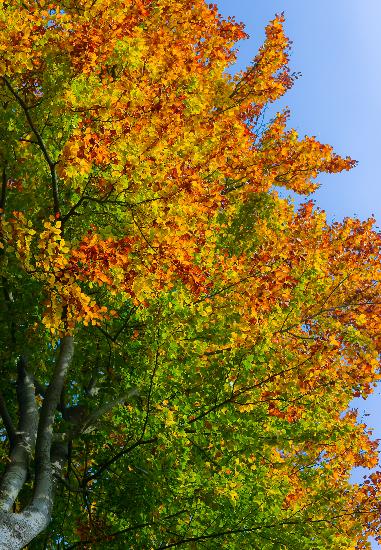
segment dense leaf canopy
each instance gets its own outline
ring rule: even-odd
[[[236,42],[245,37],[242,24],[221,18],[216,7],[199,0],[63,0],[59,5],[41,0],[0,1],[0,168],[2,179],[0,202],[1,350],[2,484],[0,488],[0,548],[73,548],[158,549],[174,548],[333,549],[368,548],[367,538],[380,532],[379,474],[371,474],[362,485],[349,484],[352,467],[377,465],[377,445],[350,406],[353,396],[370,394],[380,375],[380,234],[374,230],[374,219],[328,224],[325,215],[308,200],[297,210],[274,190],[281,187],[306,196],[317,188],[317,175],[351,169],[356,162],[333,153],[332,148],[287,127],[288,111],[266,121],[264,109],[290,89],[294,78],[287,68],[289,47],[281,14],[267,25],[265,42],[247,70],[232,75]]]

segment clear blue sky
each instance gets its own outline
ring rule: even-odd
[[[217,6],[224,15],[235,15],[236,19],[245,23],[250,39],[239,44],[239,68],[246,66],[254,56],[259,45],[263,42],[265,25],[278,12],[285,11],[287,33],[293,42],[290,69],[303,73],[292,89],[279,103],[279,108],[289,105],[292,115],[290,123],[302,134],[316,135],[320,141],[332,144],[338,153],[351,156],[360,162],[358,167],[348,174],[321,176],[322,187],[315,195],[318,204],[326,210],[329,217],[339,220],[348,215],[356,214],[361,218],[367,218],[372,212],[381,223],[381,179],[380,175],[381,145],[381,38],[379,27],[381,16],[381,0],[321,0],[314,2],[299,0],[217,0]]]
[[[277,111],[286,106],[291,110],[290,124],[302,135],[314,135],[321,141],[333,145],[336,151],[343,155],[349,155],[359,161],[358,167],[348,173],[319,176],[322,187],[313,196],[319,206],[325,210],[330,220],[341,220],[346,216],[356,215],[363,220],[374,214],[381,227],[381,36],[379,28],[381,17],[381,0],[320,0],[316,2],[301,0],[215,0],[220,12],[225,16],[234,15],[238,21],[244,22],[250,39],[239,44],[238,68],[242,68],[249,64],[264,39],[264,27],[275,14],[284,11],[286,18],[286,33],[292,41],[291,70],[303,73],[302,77],[296,81],[294,87],[278,104]],[[355,406],[366,416],[362,419],[374,429],[375,436],[381,439],[381,392],[379,388],[369,399],[356,401]],[[356,472],[354,478],[361,477],[362,472]],[[374,542],[372,548],[381,548]]]

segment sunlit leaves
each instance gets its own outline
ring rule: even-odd
[[[81,541],[138,549],[209,541],[213,547],[230,548],[363,548],[367,533],[379,534],[379,477],[375,475],[359,488],[348,484],[352,466],[374,467],[378,455],[369,431],[348,408],[353,395],[369,395],[379,377],[380,332],[380,239],[373,222],[348,219],[331,225],[310,200],[296,210],[273,190],[279,186],[306,195],[316,190],[318,173],[349,170],[355,161],[336,155],[331,147],[287,128],[288,111],[262,123],[266,105],[283,95],[294,81],[288,70],[289,41],[284,33],[282,14],[267,25],[265,42],[246,71],[230,76],[237,41],[245,37],[242,24],[219,17],[217,9],[201,0],[116,0],[63,0],[59,6],[40,1],[1,3],[0,36],[0,66],[7,79],[0,90],[3,137],[0,143],[3,197],[1,216],[1,275],[14,289],[14,306],[9,297],[0,313],[8,326],[16,326],[30,347],[38,373],[48,382],[52,351],[65,333],[76,335],[76,353],[65,391],[68,403],[96,408],[137,386],[137,399],[123,398],[73,444],[69,477],[79,482],[87,503],[58,497],[55,543]],[[67,421],[60,416],[57,429],[65,431]]]

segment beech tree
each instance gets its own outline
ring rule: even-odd
[[[1,378],[0,407],[1,423],[0,549],[83,548],[158,549],[177,548],[329,549],[369,548],[368,537],[380,535],[380,477],[376,472],[354,486],[349,480],[352,467],[377,465],[377,444],[350,405],[353,396],[368,396],[380,376],[380,234],[374,230],[374,219],[328,224],[324,214],[308,200],[297,210],[274,190],[280,186],[306,196],[316,189],[318,173],[348,171],[356,162],[333,153],[332,148],[287,127],[288,111],[264,123],[264,109],[290,89],[294,79],[288,68],[288,44],[280,14],[266,27],[266,40],[247,70],[232,74],[236,42],[245,37],[243,26],[233,19],[223,20],[215,7],[200,0],[65,0],[58,4],[40,0],[0,0],[0,162]]]

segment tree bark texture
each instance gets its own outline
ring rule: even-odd
[[[66,455],[66,444],[52,446],[54,419],[64,382],[65,376],[74,352],[73,336],[66,336],[61,339],[59,355],[39,413],[37,409],[35,398],[35,390],[33,378],[27,372],[23,358],[19,358],[18,367],[17,394],[19,406],[19,422],[13,446],[10,453],[10,461],[5,471],[0,487],[0,550],[17,550],[22,548],[31,541],[46,528],[50,521],[53,505],[53,475],[59,473],[65,461]],[[10,511],[27,478],[29,465],[34,455],[34,480],[33,495],[30,503],[22,512],[17,513]]]

